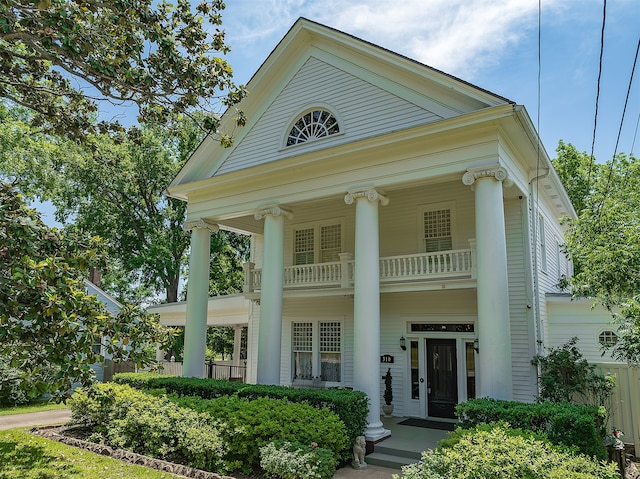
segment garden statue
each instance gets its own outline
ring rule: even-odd
[[[366,445],[365,436],[357,436],[355,443],[353,447],[353,456],[352,467],[355,469],[366,469],[367,465],[364,459],[365,457]]]

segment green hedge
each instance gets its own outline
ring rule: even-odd
[[[250,400],[233,395],[207,400],[191,396],[176,397],[172,399],[179,405],[201,413],[206,413],[215,419],[227,447],[226,463],[232,469],[248,474],[259,466],[259,449],[274,441],[296,442],[308,445],[315,444],[322,448],[332,451],[336,458],[341,457],[350,452],[345,426],[338,416],[325,408],[320,409],[301,403],[292,403],[285,400],[261,397]]]
[[[210,471],[217,472],[226,468],[225,461],[227,450],[223,436],[210,416],[187,408],[180,407],[166,398],[154,397],[125,385],[105,384],[97,384],[95,390],[89,394],[83,390],[77,390],[68,402],[72,413],[72,422],[86,427],[90,433],[88,440],[146,455]]]
[[[471,429],[458,429],[449,435],[440,448],[423,453],[421,462],[403,468],[403,479],[443,479],[447,478],[466,479],[488,478],[499,479],[619,479],[616,463],[605,463],[584,455],[575,455],[565,447],[553,445],[542,435],[533,432],[510,428],[504,424],[483,424]]]
[[[266,397],[277,399],[282,399],[296,403],[307,403],[316,408],[326,408],[339,416],[347,429],[348,443],[353,445],[357,436],[362,435],[367,424],[368,406],[368,397],[362,392],[343,389],[310,389],[262,385],[253,385],[222,380],[174,377],[148,373],[122,373],[114,376],[114,382],[121,384],[127,384],[138,389],[163,389],[169,394],[176,394],[180,396],[193,396],[205,399],[210,399],[237,394],[240,398],[255,399]],[[343,457],[348,460],[347,454]]]
[[[550,441],[555,444],[561,444],[576,448],[579,452],[602,459],[606,458],[607,454],[603,444],[604,435],[605,413],[604,408],[566,403],[527,403],[489,399],[474,399],[456,405],[456,413],[463,428],[470,428],[484,423],[505,422],[516,428],[529,430],[546,434]]]

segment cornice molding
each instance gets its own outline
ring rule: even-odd
[[[191,231],[195,229],[207,229],[214,233],[219,231],[219,226],[204,219],[200,218],[201,219],[188,220],[183,223],[183,227],[184,231]]]
[[[268,215],[274,216],[278,216],[282,215],[286,218],[289,219],[293,218],[293,214],[289,211],[277,205],[273,205],[266,208],[261,209],[254,212],[254,218],[257,220],[261,220]]]
[[[345,203],[349,205],[353,204],[355,200],[361,198],[366,198],[369,202],[380,201],[381,205],[385,206],[389,204],[389,198],[381,192],[374,188],[363,188],[365,189],[349,190],[344,198]]]

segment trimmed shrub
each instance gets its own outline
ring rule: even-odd
[[[210,471],[224,471],[226,450],[215,423],[209,415],[179,406],[165,398],[153,397],[125,385],[105,384],[98,384],[95,391],[90,394],[83,390],[76,391],[69,402],[72,413],[72,422],[89,428],[92,432],[90,440],[154,457]]]
[[[574,455],[564,447],[554,446],[541,436],[529,431],[515,430],[503,424],[480,425],[473,429],[465,430],[459,429],[454,432],[447,446],[423,452],[421,462],[403,467],[404,479],[476,479],[481,478],[504,479],[615,479],[619,478],[616,464],[599,462],[584,455]]]
[[[296,442],[280,441],[274,441],[260,448],[260,466],[267,473],[283,479],[331,479],[336,471],[336,459],[332,452],[319,446],[315,443],[308,444],[301,444]]]
[[[208,400],[192,397],[173,398],[180,406],[207,413],[216,419],[221,434],[225,439],[228,450],[225,459],[227,470],[239,470],[245,473],[249,473],[259,466],[259,449],[276,440],[309,444],[313,443],[332,452],[337,458],[347,450],[348,441],[345,427],[339,417],[327,409],[318,409],[302,403],[292,403],[285,400],[263,397],[251,400],[234,395]]]
[[[310,389],[263,385],[252,385],[236,382],[221,380],[190,378],[180,378],[148,373],[122,373],[114,376],[114,382],[121,384],[127,384],[138,389],[163,389],[169,394],[175,394],[179,396],[194,396],[206,399],[211,399],[236,394],[240,397],[253,400],[259,398],[267,397],[275,399],[282,399],[295,403],[306,403],[316,408],[326,408],[338,415],[346,427],[349,445],[353,444],[357,436],[362,435],[367,423],[368,407],[368,397],[362,392],[343,389]],[[346,462],[350,457],[350,451],[345,451],[341,456]]]
[[[607,457],[606,450],[603,445],[605,417],[604,408],[566,403],[526,403],[488,399],[473,399],[456,405],[456,413],[462,427],[469,428],[484,423],[505,422],[510,424],[514,427],[544,433],[552,443],[574,447],[581,453],[601,459]]]

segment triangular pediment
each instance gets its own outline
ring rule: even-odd
[[[170,190],[181,185],[254,167],[267,165],[282,159],[415,127],[467,114],[489,107],[506,104],[508,100],[409,59],[335,30],[300,18],[248,83],[249,96],[239,105],[248,118],[246,126],[234,132],[234,147],[222,148],[215,139],[208,138],[202,143],[170,186]],[[331,112],[340,124],[340,133],[290,147],[286,143],[287,134],[299,116],[316,107]],[[233,125],[230,111],[223,119],[223,124]]]

